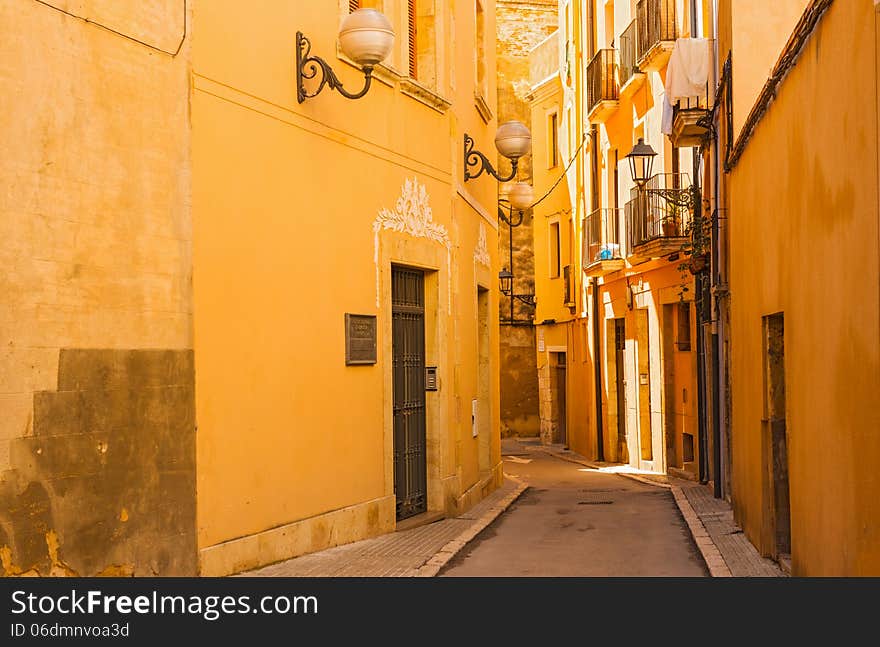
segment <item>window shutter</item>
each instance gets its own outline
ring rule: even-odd
[[[351,13],[359,9],[360,7],[360,0],[349,0],[349,12]]]
[[[417,42],[417,15],[416,4],[417,0],[408,0],[408,36],[409,76],[412,78],[417,78],[417,63],[418,59]]]

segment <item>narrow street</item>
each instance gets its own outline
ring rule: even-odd
[[[532,443],[505,439],[503,446],[504,472],[529,484],[529,488],[511,507],[450,562],[440,576],[624,576],[653,576],[694,577],[709,576],[705,564],[669,491],[613,474],[604,473],[548,455]]]

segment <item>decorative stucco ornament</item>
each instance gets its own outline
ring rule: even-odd
[[[447,253],[447,273],[449,284],[449,300],[451,308],[451,252],[452,246],[446,227],[433,221],[433,214],[428,193],[426,187],[415,178],[411,179],[407,178],[393,211],[383,207],[373,223],[374,241],[374,263],[376,267],[376,306],[381,307],[379,286],[380,280],[379,249],[381,232],[388,230],[430,240],[444,246]]]

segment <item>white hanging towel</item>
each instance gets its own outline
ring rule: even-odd
[[[706,95],[710,64],[710,40],[703,38],[678,38],[675,44],[667,68],[665,84],[665,93],[663,101],[663,115],[661,129],[664,134],[668,135],[672,133],[673,115],[673,105],[681,99],[696,97],[701,98]]]

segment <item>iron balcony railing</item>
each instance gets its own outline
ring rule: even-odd
[[[676,8],[676,0],[639,0],[637,7],[638,39],[637,50],[637,62],[641,63],[656,45],[664,41],[676,41],[678,34]]]
[[[619,90],[617,72],[616,49],[600,49],[590,62],[587,69],[588,105],[588,111],[592,111],[601,101],[615,101],[619,99]]]
[[[598,209],[589,214],[584,220],[584,265],[588,266],[599,261],[610,260],[617,260],[623,258],[620,240],[620,209]]]
[[[637,21],[633,20],[620,37],[620,66],[619,70],[620,78],[620,85],[624,86],[635,74],[640,72],[638,65],[638,25]]]
[[[691,184],[687,174],[658,174],[649,179],[644,190],[632,189],[631,200],[625,205],[629,252],[637,247],[658,239],[682,238],[686,236],[692,216],[691,207],[687,204],[691,190]]]
[[[694,97],[683,98],[676,102],[675,106],[673,108],[674,112],[674,116],[682,112],[695,111],[704,112],[708,111],[708,102],[706,96]],[[708,93],[708,85],[707,87],[707,95]]]

